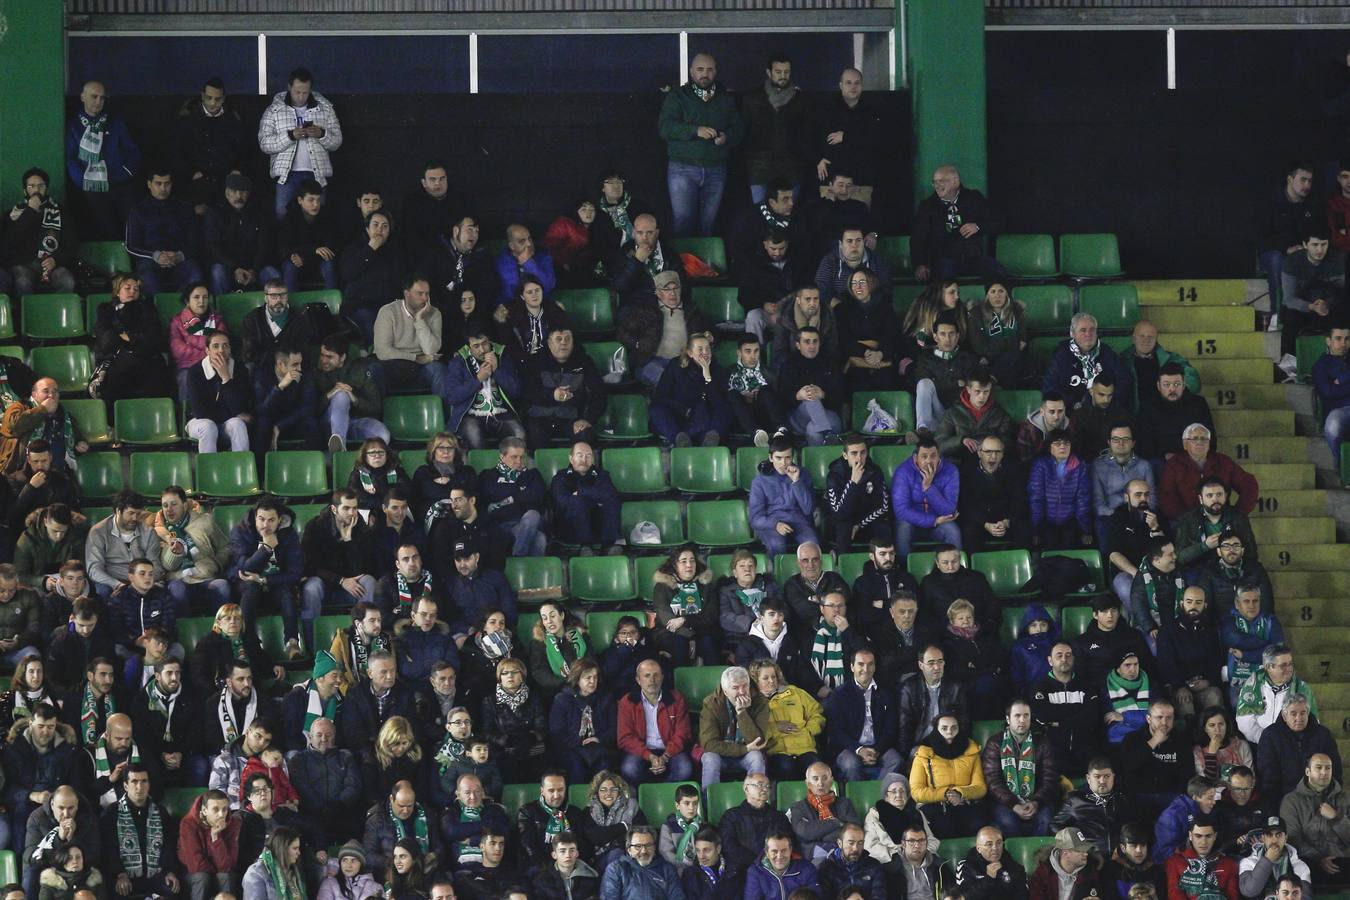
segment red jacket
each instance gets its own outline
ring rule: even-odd
[[[1076,875],[1071,896],[1073,900],[1084,900],[1109,896],[1101,878],[1101,863],[1095,855],[1090,856],[1086,864]],[[1029,900],[1059,900],[1059,875],[1053,868],[1048,855],[1036,868],[1028,879]]]
[[[1181,886],[1180,880],[1192,861],[1199,859],[1189,845],[1183,850],[1177,850],[1167,861],[1165,867],[1168,890],[1168,900],[1193,900],[1198,894],[1189,892]],[[1214,865],[1213,873],[1217,878],[1217,886],[1222,895],[1230,900],[1239,900],[1239,877],[1237,864],[1232,858],[1220,855]]]
[[[178,846],[178,856],[187,874],[212,873],[226,873],[235,871],[239,852],[239,838],[241,827],[241,820],[238,815],[232,813],[225,829],[217,840],[210,841],[210,830],[204,823],[201,816],[202,795],[195,799],[188,813],[181,819]]]
[[[1203,471],[1185,452],[1174,454],[1164,465],[1160,483],[1158,507],[1164,517],[1173,522],[1186,512],[1199,504],[1198,485],[1204,477],[1214,476],[1222,480],[1229,489],[1239,494],[1237,508],[1248,517],[1255,508],[1259,495],[1258,481],[1238,465],[1233,459],[1213,450],[1207,457]]]
[[[664,688],[661,696],[658,713],[658,729],[667,755],[672,756],[689,750],[693,743],[691,726],[686,699],[674,688]],[[635,687],[632,692],[620,699],[618,706],[618,746],[624,753],[644,759],[650,759],[650,752],[646,745],[646,721],[640,689]]]

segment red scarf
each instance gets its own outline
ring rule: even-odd
[[[991,397],[982,407],[976,408],[970,403],[968,389],[963,389],[960,395],[959,400],[963,407],[969,411],[977,423],[981,420],[984,415],[989,411],[993,403]]]
[[[818,795],[808,791],[806,797],[807,802],[822,821],[835,818],[832,808],[837,796],[832,792],[822,795]]]

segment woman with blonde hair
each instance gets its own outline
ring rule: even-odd
[[[957,324],[958,342],[965,342],[970,326],[966,305],[961,301],[959,282],[953,278],[932,282],[919,296],[907,312],[902,324],[903,333],[913,339],[920,349],[930,349],[933,345],[932,335],[937,317],[945,312],[951,313]]]
[[[629,829],[635,825],[647,824],[645,816],[641,811],[634,791],[627,781],[614,771],[605,770],[599,772],[591,779],[586,806],[579,827],[581,835],[592,849],[598,868],[625,854],[625,845]]]
[[[435,503],[448,500],[453,488],[476,489],[477,479],[474,469],[464,461],[464,452],[458,437],[454,432],[444,431],[434,434],[426,444],[425,463],[417,468],[413,476],[413,484],[415,511],[420,521]]]
[[[773,726],[768,735],[766,751],[768,755],[767,768],[769,777],[775,781],[800,779],[811,764],[817,761],[816,742],[825,725],[825,719],[821,705],[807,691],[787,682],[779,664],[772,659],[763,658],[753,661],[748,668],[752,686],[767,700]]]
[[[274,664],[271,658],[263,648],[254,632],[244,628],[244,619],[241,605],[227,602],[217,609],[212,629],[200,639],[190,656],[190,673],[193,684],[208,694],[222,685],[228,674],[231,662],[236,659],[248,662],[256,681],[263,681],[269,673],[278,680],[284,680],[286,672],[283,666]]]
[[[496,663],[496,687],[483,699],[481,716],[478,720],[482,734],[491,741],[494,757],[503,771],[512,771],[509,767],[514,766],[521,782],[532,780],[542,772],[545,762],[545,738],[547,731],[547,717],[539,700],[526,683],[526,667],[522,660],[507,656]]]
[[[419,794],[425,794],[429,787],[421,748],[415,738],[412,726],[407,717],[391,716],[381,727],[374,743],[374,755],[363,763],[362,780],[368,803],[373,806],[389,796],[396,782],[405,780],[414,785]]]
[[[666,445],[683,446],[698,444],[705,446],[718,446],[732,424],[732,412],[727,392],[729,375],[725,368],[713,360],[711,336],[703,333],[689,334],[683,354],[666,367],[654,391],[649,411],[652,429]]]

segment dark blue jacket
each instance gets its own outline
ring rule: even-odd
[[[196,252],[198,244],[197,218],[191,205],[175,198],[158,200],[151,197],[143,200],[132,207],[127,218],[125,241],[127,252],[132,256],[149,259],[155,251],[179,251],[190,257]]]
[[[580,747],[579,731],[584,709],[589,705],[592,711],[593,726],[601,747],[616,747],[617,709],[614,697],[606,691],[597,691],[588,698],[581,698],[569,684],[563,687],[554,697],[549,714],[548,746],[552,752],[558,753]]]
[[[279,389],[274,365],[265,359],[258,365],[254,375],[254,394],[257,399],[256,410],[259,418],[286,431],[298,426],[306,419],[316,420],[318,396],[316,385],[312,378],[303,377],[298,384],[293,383],[287,389]]]
[[[270,554],[260,547],[261,540],[254,523],[254,517],[251,511],[230,531],[229,539],[232,559],[226,576],[237,582],[239,573],[243,571],[262,573],[267,565]],[[268,577],[268,588],[291,587],[298,583],[302,572],[302,557],[299,538],[291,525],[293,518],[289,510],[283,510],[281,517],[281,527],[278,532],[278,544],[275,554],[280,571]]]
[[[594,466],[584,475],[578,474],[569,466],[556,472],[550,484],[550,492],[555,526],[566,527],[562,519],[568,514],[570,497],[575,494],[601,504],[611,503],[618,505],[621,501],[619,495],[608,473]]]
[[[1032,462],[1027,492],[1033,530],[1045,523],[1061,524],[1075,519],[1085,534],[1092,534],[1092,500],[1091,467],[1079,457],[1071,455],[1067,461],[1063,477],[1058,474],[1056,461],[1047,454],[1042,454]]]
[[[114,627],[113,631],[116,643],[121,647],[133,648],[136,640],[146,628],[153,627],[167,632],[172,639],[176,639],[176,613],[173,601],[167,589],[161,585],[152,585],[148,593],[142,595],[128,584],[123,584],[111,593],[110,604]]]
[[[104,120],[104,131],[101,158],[107,165],[109,184],[114,185],[125,184],[135,179],[141,162],[141,152],[122,119],[111,115],[105,111],[98,116]],[[81,189],[87,164],[79,159],[79,145],[85,129],[80,121],[81,109],[72,119],[67,127],[66,146],[67,173],[73,189]]]
[[[431,674],[433,664],[441,660],[448,661],[458,671],[460,667],[459,653],[449,627],[439,620],[430,632],[424,632],[409,619],[399,621],[394,627],[395,647],[399,678],[405,683],[415,685],[425,681]]]
[[[525,469],[513,483],[502,478],[494,466],[479,473],[479,511],[484,513],[488,523],[492,527],[513,525],[528,510],[544,511],[547,500],[548,492],[541,475],[537,469]]]
[[[665,369],[652,396],[653,405],[660,404],[685,422],[690,419],[695,408],[706,401],[710,414],[730,413],[727,389],[729,374],[725,368],[714,362],[712,366],[712,381],[704,383],[700,367],[692,363],[688,366],[681,366],[678,360],[673,360]]]
[[[1042,392],[1058,391],[1064,396],[1067,407],[1072,408],[1087,394],[1089,385],[1083,382],[1081,368],[1069,347],[1071,339],[1066,339],[1055,348],[1043,382]],[[1128,369],[1114,350],[1102,342],[1097,360],[1099,371],[1108,372],[1114,381],[1116,398],[1133,397],[1133,380]]]
[[[502,830],[503,834],[512,834],[514,829],[504,809],[496,803],[485,801],[481,808],[480,819],[473,821],[461,821],[460,812],[461,807],[458,801],[453,801],[445,807],[440,819],[440,828],[443,844],[448,852],[449,869],[457,867],[459,862],[458,856],[460,844],[466,842],[474,846],[480,845],[482,828],[489,825]]]
[[[468,578],[455,571],[447,588],[452,611],[447,613],[446,620],[452,635],[467,634],[476,625],[483,614],[492,609],[501,609],[506,616],[509,627],[514,629],[518,616],[517,597],[501,571],[480,566],[476,573]]]
[[[386,523],[382,522],[371,529],[373,565],[375,569],[372,573],[377,579],[394,572],[396,568],[397,548],[404,544],[416,545],[425,564],[428,559],[429,546],[422,526],[410,509],[401,530],[396,530]]]
[[[1350,404],[1350,357],[1334,357],[1326,352],[1313,365],[1311,376],[1324,413]]]
[[[1053,617],[1040,604],[1032,604],[1027,607],[1022,618],[1017,638],[1010,647],[1010,674],[1013,685],[1019,694],[1028,694],[1033,686],[1049,672],[1048,656],[1053,645],[1059,640],[1060,630]],[[1033,635],[1028,633],[1028,626],[1036,620],[1047,621],[1050,627],[1048,631]]]
[[[241,361],[235,361],[235,372],[230,381],[222,384],[221,377],[213,372],[209,379],[200,363],[191,367],[188,376],[188,417],[209,419],[219,424],[239,415],[253,412],[254,395],[247,378],[247,371]]]
[[[446,400],[452,406],[446,424],[449,430],[457,431],[462,420],[471,406],[482,385],[467,363],[469,351],[466,344],[447,360]],[[503,345],[494,343],[493,348],[499,360],[499,367],[492,377],[507,399],[507,404],[510,409],[510,397],[519,396],[520,385],[513,361]]]
[[[865,851],[857,862],[847,863],[837,846],[818,864],[818,877],[823,897],[836,897],[846,885],[857,886],[868,900],[886,900],[886,877],[881,865]]]
[[[829,695],[825,705],[829,758],[835,758],[841,751],[857,749],[864,722],[865,705],[862,691],[851,677]],[[871,701],[874,736],[872,746],[883,750],[895,746],[898,738],[896,702],[890,690],[877,684]]]
[[[1187,834],[1191,822],[1200,811],[1198,803],[1188,795],[1184,794],[1174,799],[1161,813],[1154,825],[1155,839],[1152,851],[1153,860],[1160,864],[1165,863],[1174,851],[1186,848]]]

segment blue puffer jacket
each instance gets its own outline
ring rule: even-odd
[[[462,420],[471,406],[482,384],[471,370],[468,361],[470,353],[466,344],[447,362],[447,399],[451,406],[449,418],[447,422],[448,430],[457,431]],[[499,367],[492,378],[501,390],[507,407],[514,413],[510,399],[512,395],[519,395],[520,386],[515,367],[510,355],[506,353],[503,345],[494,343],[493,348],[499,360]]]
[[[815,891],[820,887],[816,868],[812,863],[794,859],[783,876],[779,876],[771,870],[766,861],[761,857],[747,872],[744,900],[786,900],[796,889],[805,888]]]
[[[1026,608],[1019,627],[1018,636],[1010,650],[1010,676],[1019,694],[1027,694],[1032,686],[1049,672],[1049,664],[1047,658],[1053,645],[1059,640],[1060,628],[1042,605],[1032,604]],[[1027,632],[1029,627],[1034,621],[1047,621],[1050,627],[1048,631],[1033,635]]]
[[[176,641],[176,614],[172,598],[166,588],[154,584],[148,593],[142,595],[129,584],[124,584],[112,592],[110,600],[111,611],[114,619],[114,640],[122,647],[131,648],[146,628],[152,627],[166,632]]]
[[[679,874],[674,866],[658,856],[645,869],[627,855],[619,857],[605,868],[600,893],[601,900],[684,900],[685,896],[681,884]]]
[[[262,573],[266,568],[270,554],[260,547],[261,540],[254,523],[254,515],[251,511],[232,529],[229,538],[232,559],[226,576],[237,583],[240,571]],[[278,531],[278,543],[275,554],[280,571],[268,576],[268,588],[291,587],[298,583],[303,569],[299,537],[292,526],[293,514],[286,508],[281,514],[281,526]]]
[[[770,531],[781,521],[803,520],[810,521],[814,510],[813,486],[810,474],[803,468],[795,485],[788,476],[778,474],[774,469],[772,463],[766,460],[759,464],[759,473],[753,480],[750,488],[748,509],[750,526],[757,531]]]
[[[1056,461],[1046,453],[1033,460],[1028,485],[1028,496],[1033,530],[1045,523],[1061,524],[1075,518],[1085,534],[1092,534],[1092,517],[1091,510],[1092,492],[1089,466],[1079,457],[1071,455],[1061,476]]]
[[[1186,836],[1191,822],[1201,811],[1197,802],[1189,796],[1183,794],[1172,801],[1163,811],[1155,824],[1155,840],[1153,850],[1153,857],[1156,863],[1163,864],[1177,849],[1186,849]]]
[[[959,487],[959,474],[957,465],[947,460],[940,460],[933,480],[927,491],[922,490],[923,477],[918,470],[915,458],[911,457],[897,466],[892,482],[892,507],[896,518],[921,528],[932,528],[938,516],[954,514],[957,510]]]
[[[424,632],[409,619],[402,619],[394,628],[396,657],[399,677],[406,684],[415,685],[424,682],[431,674],[433,664],[440,660],[447,660],[458,672],[460,665],[458,649],[446,623],[438,621],[429,632]]]

